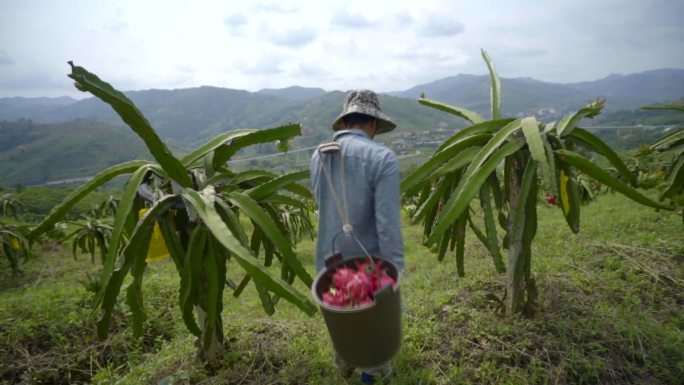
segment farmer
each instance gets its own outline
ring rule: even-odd
[[[332,124],[334,143],[322,144],[323,160],[327,164],[330,180],[334,187],[334,193],[330,188],[318,151],[314,152],[311,163],[311,178],[319,211],[319,223],[316,250],[316,267],[319,272],[324,268],[325,258],[331,255],[333,237],[335,237],[334,249],[346,258],[366,255],[358,243],[362,244],[368,253],[391,261],[400,269],[404,267],[400,212],[400,177],[397,158],[391,150],[373,140],[376,135],[391,131],[396,127],[395,123],[381,111],[378,96],[371,90],[355,90],[347,93],[342,112]],[[371,383],[376,379],[388,377],[391,371],[388,365],[362,373],[362,381]],[[353,373],[353,368],[347,367],[335,353],[335,364],[347,374]],[[359,239],[357,243],[350,234],[350,230]],[[336,237],[344,228],[347,232]]]

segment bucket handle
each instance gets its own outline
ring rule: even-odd
[[[349,233],[355,241],[362,250],[369,261],[372,273],[375,269],[375,264],[371,256],[363,245],[357,237],[353,231]],[[342,234],[346,234],[344,230],[334,235],[332,239],[332,253],[331,255],[333,259],[335,256],[340,254],[336,252],[335,247],[335,242],[338,236]]]
[[[329,142],[318,146],[317,150],[322,169],[325,176],[339,215],[343,223],[342,232],[336,234],[332,240],[332,255],[335,256],[335,239],[341,234],[351,235],[356,242],[370,261],[371,272],[375,271],[375,265],[371,256],[354,233],[349,218],[347,191],[345,169],[344,165],[345,163],[342,158],[340,164],[340,169],[342,189],[342,201],[341,203],[333,183],[331,173],[326,162],[325,163],[323,154],[328,154],[332,156],[332,153],[339,153],[341,158],[343,156],[342,147],[338,142]]]

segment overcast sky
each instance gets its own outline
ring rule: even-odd
[[[502,77],[529,77],[557,83],[599,79],[615,72],[624,74],[659,68],[684,68],[684,0],[640,0],[446,1],[437,0],[287,1],[222,1],[74,0],[64,1],[0,0],[0,96],[86,96],[73,90],[66,61],[72,60],[123,90],[158,88],[170,89],[207,85],[252,90],[296,85],[334,89],[370,88],[380,91],[399,90],[460,73],[486,74],[479,48],[487,49]]]

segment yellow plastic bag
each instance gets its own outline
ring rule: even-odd
[[[17,250],[21,248],[22,246],[20,241],[16,237],[12,237],[9,239],[9,243],[11,247],[15,250]]]
[[[150,262],[159,261],[165,259],[169,257],[169,252],[163,237],[160,231],[158,223],[155,223],[148,250],[146,258],[146,262]],[[143,216],[147,210],[147,208],[144,208],[139,211],[139,219]]]

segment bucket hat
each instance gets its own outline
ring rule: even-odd
[[[346,98],[343,107],[342,113],[336,118],[332,124],[332,129],[336,131],[344,128],[342,120],[345,116],[355,113],[365,114],[378,119],[378,125],[377,134],[385,133],[393,130],[396,126],[393,120],[382,112],[377,94],[370,90],[353,90],[347,92]]]

